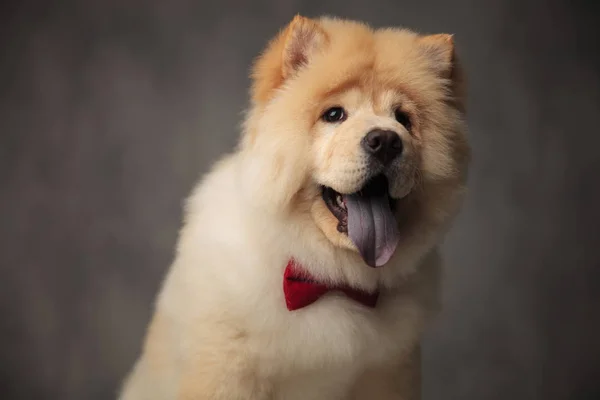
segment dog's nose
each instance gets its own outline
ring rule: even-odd
[[[401,137],[394,131],[378,129],[374,129],[365,136],[362,141],[362,146],[368,153],[373,155],[377,159],[384,164],[388,164],[402,153],[403,145]]]

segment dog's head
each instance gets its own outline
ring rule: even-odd
[[[326,18],[315,20],[297,16],[270,44],[257,61],[253,71],[252,105],[246,124],[241,149],[253,162],[246,164],[245,178],[255,200],[277,212],[289,212],[308,216],[303,221],[316,225],[334,246],[358,252],[369,266],[383,266],[402,246],[412,245],[415,240],[425,241],[439,231],[457,210],[468,164],[469,150],[465,135],[463,87],[454,49],[452,36],[443,34],[423,36],[401,29],[372,29],[361,23]]]

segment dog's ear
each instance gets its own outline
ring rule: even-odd
[[[419,44],[423,54],[428,60],[431,67],[441,78],[449,80],[455,106],[459,109],[464,112],[466,105],[466,84],[463,70],[457,57],[454,40],[454,36],[450,34],[435,34],[419,37]]]
[[[269,44],[261,56],[256,60],[252,73],[253,82],[252,91],[252,100],[257,103],[263,103],[269,100],[274,90],[281,86],[285,80],[292,76],[301,68],[309,63],[312,56],[326,45],[328,38],[326,33],[317,21],[297,15]]]
[[[454,42],[453,35],[449,34],[436,34],[419,37],[419,44],[423,54],[427,57],[430,63],[431,67],[444,77],[448,77],[451,72],[454,55]]]
[[[296,16],[288,26],[285,43],[282,56],[282,72],[284,79],[290,77],[300,68],[308,64],[312,55],[324,47],[327,41],[327,35],[317,22],[301,16]]]

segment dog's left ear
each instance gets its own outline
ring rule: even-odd
[[[420,46],[424,55],[429,61],[432,68],[442,76],[445,78],[449,78],[451,74],[453,62],[455,57],[454,52],[454,42],[453,35],[449,34],[435,34],[433,35],[422,36],[419,40]]]
[[[431,67],[441,78],[449,80],[450,88],[452,92],[455,105],[461,112],[466,112],[466,84],[464,74],[456,53],[454,38],[453,34],[435,34],[420,37],[419,42],[423,55],[427,58]]]
[[[261,56],[257,59],[252,72],[253,83],[252,90],[252,99],[257,103],[263,103],[269,100],[274,90],[281,86],[285,80],[291,77],[303,67],[309,64],[312,57],[328,43],[328,35],[317,21],[297,15],[269,44]]]

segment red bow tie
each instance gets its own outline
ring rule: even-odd
[[[327,292],[337,290],[342,292],[350,298],[370,308],[374,308],[377,303],[379,292],[370,293],[346,286],[329,286],[316,282],[307,272],[302,270],[294,260],[290,260],[284,272],[283,287],[287,309],[291,311],[299,309],[308,306],[316,301]]]

